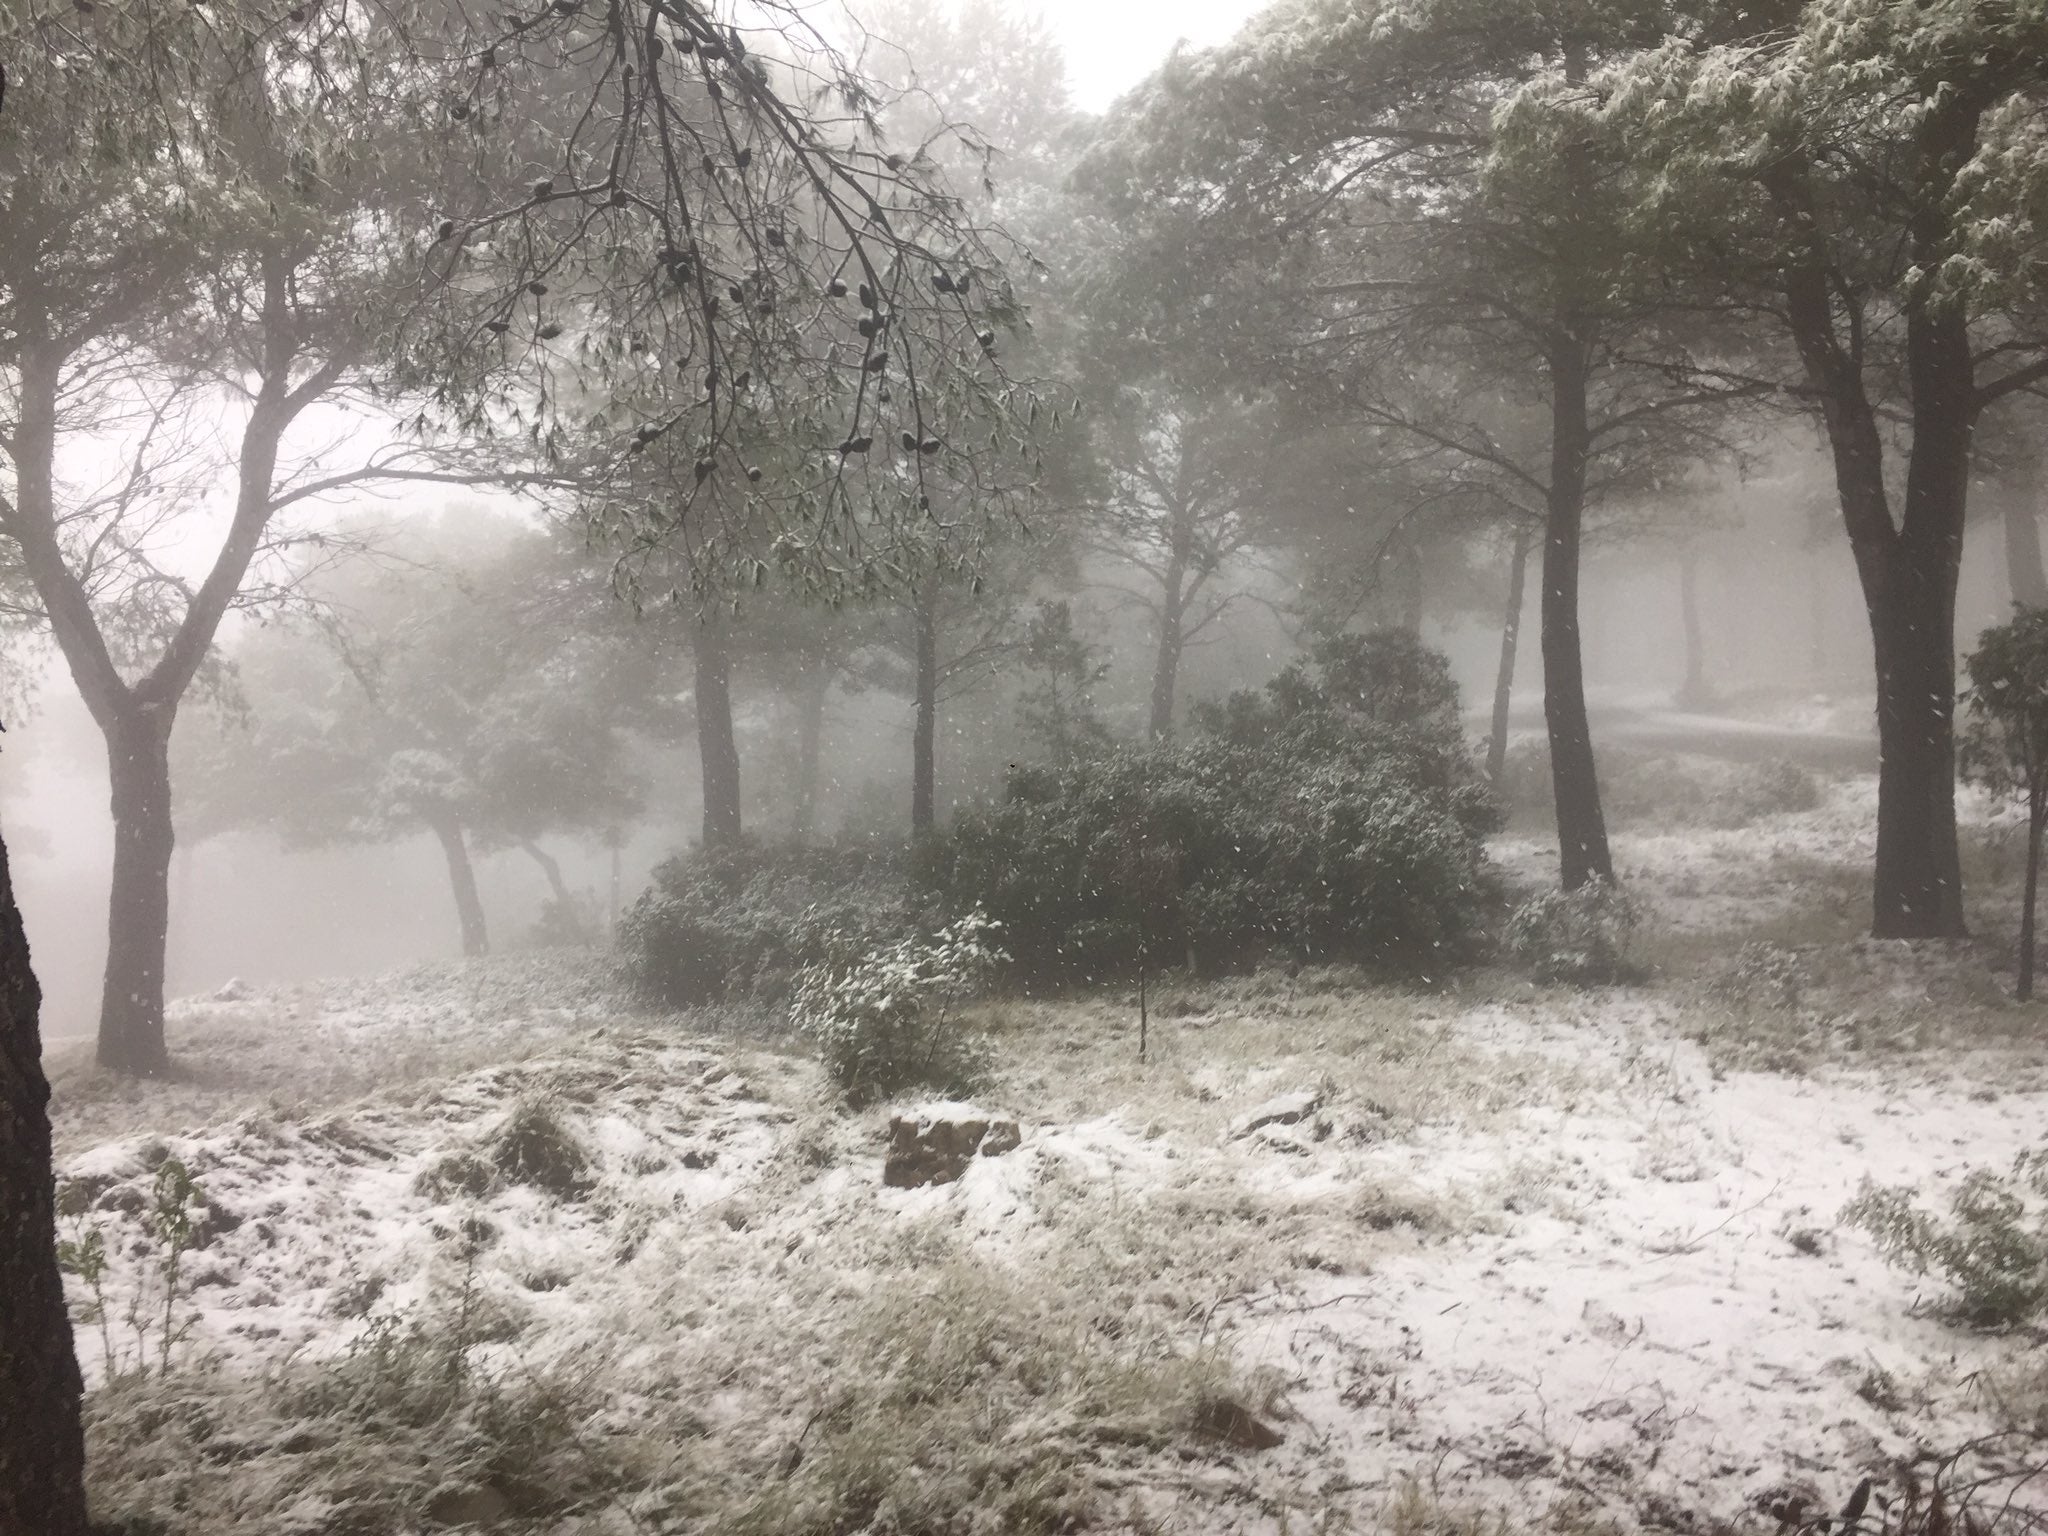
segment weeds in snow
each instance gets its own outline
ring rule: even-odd
[[[166,1155],[155,1169],[148,1199],[140,1211],[144,1234],[132,1273],[122,1285],[102,1227],[83,1215],[74,1219],[75,1234],[58,1242],[59,1267],[82,1284],[87,1296],[75,1309],[77,1320],[93,1327],[101,1349],[102,1381],[113,1381],[130,1374],[168,1373],[174,1352],[190,1330],[191,1320],[185,1311],[188,1289],[185,1262],[200,1236],[195,1214],[207,1210],[206,1194],[180,1159]],[[118,1346],[112,1323],[113,1290],[117,1286],[127,1294],[120,1313],[133,1347]]]
[[[1968,1173],[1950,1199],[1950,1216],[1946,1222],[1920,1208],[1913,1188],[1867,1185],[1843,1213],[1843,1220],[1870,1233],[1887,1259],[1915,1273],[1936,1273],[1952,1287],[1954,1296],[1944,1309],[1957,1320],[1976,1328],[1997,1329],[2027,1324],[2048,1305],[2048,1212],[2038,1207],[2048,1199],[2048,1143],[2018,1155],[2010,1176],[1979,1168]]]

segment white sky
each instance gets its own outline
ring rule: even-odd
[[[1177,39],[1185,38],[1193,47],[1205,47],[1227,40],[1262,4],[1262,0],[1020,0],[1020,9],[1038,11],[1063,42],[1075,106],[1087,111],[1100,111],[1150,73],[1166,57]]]

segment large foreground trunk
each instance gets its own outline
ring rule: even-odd
[[[462,948],[465,957],[481,956],[488,952],[488,940],[484,914],[463,828],[453,816],[435,816],[428,822],[443,850],[459,920]]]
[[[1522,611],[1525,603],[1526,572],[1532,540],[1519,531],[1515,538],[1509,572],[1509,582],[1493,701],[1487,768],[1489,782],[1498,788],[1504,777],[1513,680],[1517,662]]]
[[[1541,646],[1544,660],[1545,714],[1552,764],[1554,799],[1560,848],[1560,873],[1564,890],[1574,890],[1594,879],[1612,880],[1613,868],[1599,791],[1585,696],[1579,609],[1582,534],[1590,436],[1587,403],[1588,357],[1583,343],[1561,338],[1553,346],[1550,361],[1553,415],[1551,482],[1548,490],[1541,596]]]
[[[1955,803],[1955,611],[1963,542],[1974,409],[1969,336],[1959,313],[1922,304],[1908,311],[1907,358],[1912,397],[1911,447],[1900,523],[1893,525],[1882,475],[1881,436],[1874,412],[1860,391],[1842,390],[1828,404],[1827,419],[1844,513],[1872,631],[1880,753],[1877,841],[1873,883],[1873,936],[1881,938],[1958,938],[1966,936]]]
[[[39,1033],[39,993],[22,922],[14,901],[4,842],[0,842],[0,1208],[6,1228],[0,1236],[0,1536],[84,1536],[88,1529],[83,1484],[82,1387],[56,1254],[52,1146]]]
[[[938,661],[936,620],[931,601],[919,600],[914,609],[915,688],[911,822],[913,834],[929,831],[935,825],[935,805]]]
[[[159,1075],[169,1067],[164,1031],[165,975],[168,942],[170,870],[174,846],[168,752],[174,709],[130,704],[110,716],[106,732],[115,841],[109,908],[108,948],[96,1058],[102,1066],[130,1075]]]
[[[1877,682],[1880,759],[1877,842],[1873,887],[1873,936],[1881,938],[1959,938],[1965,936],[1955,798],[1954,708],[1955,704],[1954,643],[1955,563],[1961,544],[1960,507],[1951,540],[1894,539],[1884,551],[1858,551],[1872,633]]]
[[[698,625],[694,642],[696,715],[702,777],[702,839],[706,849],[733,846],[742,834],[740,765],[733,719],[730,686],[730,657],[725,629],[717,620],[706,620]]]

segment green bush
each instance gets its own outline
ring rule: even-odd
[[[1509,954],[1542,981],[1584,986],[1626,980],[1632,972],[1627,954],[1640,916],[1635,904],[1617,884],[1595,878],[1573,891],[1551,890],[1521,905],[1511,914],[1503,936]]]
[[[981,1044],[958,1028],[957,1006],[985,985],[1002,952],[994,946],[993,924],[979,910],[929,935],[912,936],[880,949],[842,935],[834,937],[830,959],[803,972],[792,997],[791,1016],[797,1028],[817,1042],[831,1078],[856,1106],[916,1086],[956,1094],[971,1090],[985,1073]]]
[[[802,968],[823,962],[835,937],[879,943],[896,940],[917,925],[902,851],[867,843],[817,846],[746,844],[727,849],[691,851],[673,856],[655,870],[652,884],[621,921],[619,941],[632,980],[645,995],[670,1006],[689,1007],[737,996],[780,1000]]]
[[[1964,1178],[1950,1200],[1950,1220],[1944,1221],[1920,1208],[1911,1187],[1866,1185],[1843,1213],[1843,1221],[1869,1232],[1888,1261],[1916,1273],[1938,1273],[1955,1291],[1945,1310],[1959,1322],[1978,1328],[2004,1328],[2027,1324],[2048,1307],[2048,1211],[2038,1204],[2048,1200],[2048,1143],[2019,1155],[2009,1176],[1978,1168]]]
[[[1001,925],[1007,949],[1028,978],[1087,980],[1127,971],[1141,957],[1227,970],[1278,949],[1308,961],[1350,961],[1388,972],[1427,972],[1455,960],[1472,936],[1487,890],[1482,838],[1498,814],[1474,775],[1457,725],[1455,689],[1428,653],[1404,634],[1325,641],[1310,667],[1289,668],[1262,694],[1243,693],[1198,714],[1188,742],[1118,750],[1091,761],[1013,771],[1004,804],[965,814],[925,850],[924,875],[945,911],[980,907]]]

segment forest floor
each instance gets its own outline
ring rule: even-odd
[[[2009,1002],[2011,843],[1972,806],[1977,944],[1880,946],[1863,939],[1873,782],[1844,778],[1815,809],[1730,827],[1619,834],[1622,873],[1648,905],[1640,984],[1576,991],[1484,969],[1405,989],[1322,970],[1168,984],[1154,996],[1143,1064],[1134,996],[992,1002],[977,1010],[1000,1072],[982,1103],[1020,1118],[1023,1143],[940,1188],[887,1189],[881,1178],[887,1109],[838,1113],[808,1057],[729,1018],[654,1018],[619,998],[599,958],[533,955],[177,1006],[177,1081],[123,1087],[66,1058],[54,1072],[67,1237],[108,1253],[98,1293],[77,1282],[97,1505],[139,1534],[360,1536],[462,1525],[552,1533],[1771,1529],[1788,1496],[1833,1509],[1865,1474],[1898,1499],[1913,1459],[1984,1441],[1969,1465],[2023,1506],[2048,1507],[2048,1480],[2023,1481],[2031,1437],[2048,1430],[2048,1358],[2038,1332],[1975,1333],[1945,1318],[1939,1282],[1894,1268],[1839,1213],[1866,1182],[1915,1186],[1928,1206],[2048,1136],[2048,1015]],[[191,1233],[168,1243],[155,1203],[171,1158],[205,1191]],[[1497,840],[1510,881],[1538,885],[1555,857],[1535,830]],[[1298,1122],[1236,1133],[1261,1102],[1304,1090],[1317,1106]]]

